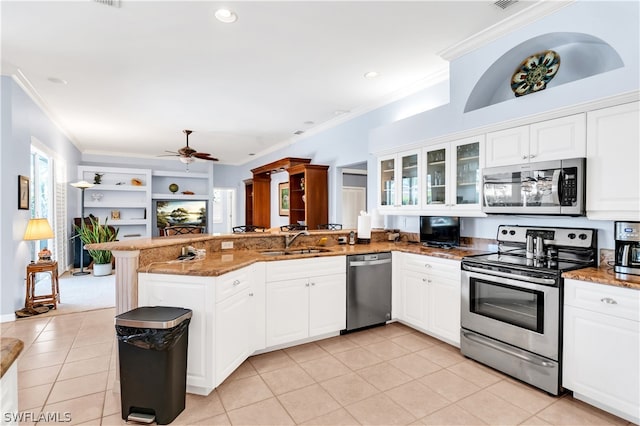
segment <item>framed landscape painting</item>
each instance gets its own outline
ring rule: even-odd
[[[285,182],[283,183],[279,183],[279,216],[289,216],[289,182]]]

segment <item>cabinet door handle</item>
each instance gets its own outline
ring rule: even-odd
[[[312,282],[311,285],[314,286],[316,285],[315,282]]]
[[[601,299],[601,302],[608,304],[617,304],[617,301],[611,298],[606,297]]]
[[[236,279],[237,280],[234,280],[232,284],[234,285],[232,286],[236,286],[240,284],[240,281]]]
[[[427,282],[427,279],[426,278],[422,278],[422,279],[423,282]]]
[[[311,284],[307,283],[305,285],[306,287],[310,287],[308,286]]]
[[[526,159],[529,157],[527,155],[523,155],[522,158],[522,159]]]
[[[426,265],[425,263],[425,268],[432,268],[432,266],[431,265],[427,263]]]
[[[252,292],[247,295],[249,296],[254,296],[254,293]]]
[[[531,154],[530,156],[529,154],[529,158],[534,158],[537,156],[535,154]]]

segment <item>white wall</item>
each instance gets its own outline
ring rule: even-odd
[[[66,161],[68,178],[74,179],[80,154],[70,141],[51,121],[11,77],[2,76],[0,81],[1,87],[1,100],[2,140],[0,150],[0,197],[2,204],[0,211],[0,300],[0,321],[14,320],[14,311],[24,307],[24,301],[26,266],[30,260],[29,243],[22,240],[30,215],[29,210],[17,210],[17,185],[18,175],[30,176],[30,150],[31,138],[35,137],[48,148]],[[68,191],[68,214],[67,221],[69,225],[67,238],[71,237],[71,223],[72,213],[77,207],[76,198]]]

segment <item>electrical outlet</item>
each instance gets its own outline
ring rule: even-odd
[[[223,241],[221,244],[221,248],[224,249],[233,249],[233,242],[231,241]]]

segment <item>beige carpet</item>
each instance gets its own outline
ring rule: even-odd
[[[110,308],[115,306],[115,275],[96,277],[91,274],[80,276],[74,276],[67,272],[59,277],[60,296],[61,302],[56,309],[37,316],[42,317],[94,310],[106,308]],[[50,281],[47,276],[45,279],[41,279],[36,285],[36,294],[51,294]]]

